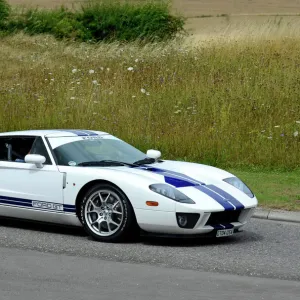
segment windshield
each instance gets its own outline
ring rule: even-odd
[[[71,166],[76,166],[82,163],[89,162],[95,162],[105,160],[121,161],[122,162],[131,164],[139,160],[142,160],[146,158],[146,154],[121,140],[109,135],[102,135],[104,136],[90,137],[61,137],[49,138],[49,141],[57,161],[58,165]]]

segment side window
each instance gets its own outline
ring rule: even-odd
[[[49,156],[43,141],[41,137],[16,137],[13,136],[9,137],[0,138],[0,160],[3,161],[20,162],[24,162],[25,156],[30,153],[31,154],[39,154],[45,156],[46,160],[45,164],[52,164]]]
[[[32,146],[35,139],[35,137],[16,137],[12,136],[10,137],[5,137],[0,139],[0,160],[5,161],[13,161],[11,162],[20,161],[24,161],[24,157],[28,154]]]
[[[0,141],[0,161],[7,161],[8,159],[8,149],[6,147],[6,143],[4,138],[1,138]]]

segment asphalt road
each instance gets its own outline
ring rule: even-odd
[[[107,299],[139,299],[250,299],[299,299],[300,291],[300,225],[253,219],[245,231],[231,238],[214,241],[206,239],[196,240],[153,239],[143,238],[136,243],[126,244],[104,244],[95,242],[89,239],[82,230],[61,228],[21,222],[0,221],[0,299]]]

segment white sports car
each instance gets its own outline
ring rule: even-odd
[[[235,176],[225,171],[212,167],[195,163],[161,160],[159,151],[150,150],[145,154],[121,140],[105,132],[82,130],[40,130],[0,133],[0,216],[68,225],[83,226],[89,235],[98,241],[115,242],[124,240],[135,236],[141,231],[146,234],[184,236],[212,235],[216,237],[228,236],[242,229],[252,216],[257,205],[257,199],[248,187]]]

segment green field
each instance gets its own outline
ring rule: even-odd
[[[300,40],[253,41],[235,44],[209,44],[202,48],[184,48],[176,43],[146,45],[142,47],[135,45],[101,44],[97,46],[90,46],[71,42],[65,43],[46,36],[29,37],[21,35],[2,38],[0,53],[0,78],[1,98],[0,125],[2,131],[31,128],[97,128],[114,133],[144,149],[154,147],[161,149],[166,157],[202,162],[223,167],[263,167],[267,169],[278,169],[291,170],[299,168],[300,113],[299,100],[300,82]]]
[[[288,172],[252,171],[248,171],[234,170],[230,169],[229,171],[238,176],[250,187],[256,195],[258,199],[260,207],[278,209],[283,209],[287,210],[300,211],[300,189],[299,185],[300,171]]]
[[[228,40],[211,37],[197,45],[180,40],[145,45],[117,43],[91,45],[69,41],[59,41],[50,36],[43,35],[30,37],[23,34],[1,37],[0,58],[0,131],[34,128],[77,128],[96,129],[110,132],[142,149],[156,148],[162,151],[163,158],[186,160],[209,164],[230,170],[245,180],[258,196],[261,206],[300,210],[299,198],[300,192],[299,178],[300,108],[299,102],[300,88],[300,38],[282,35],[259,38],[254,37],[234,39],[233,34]]]

